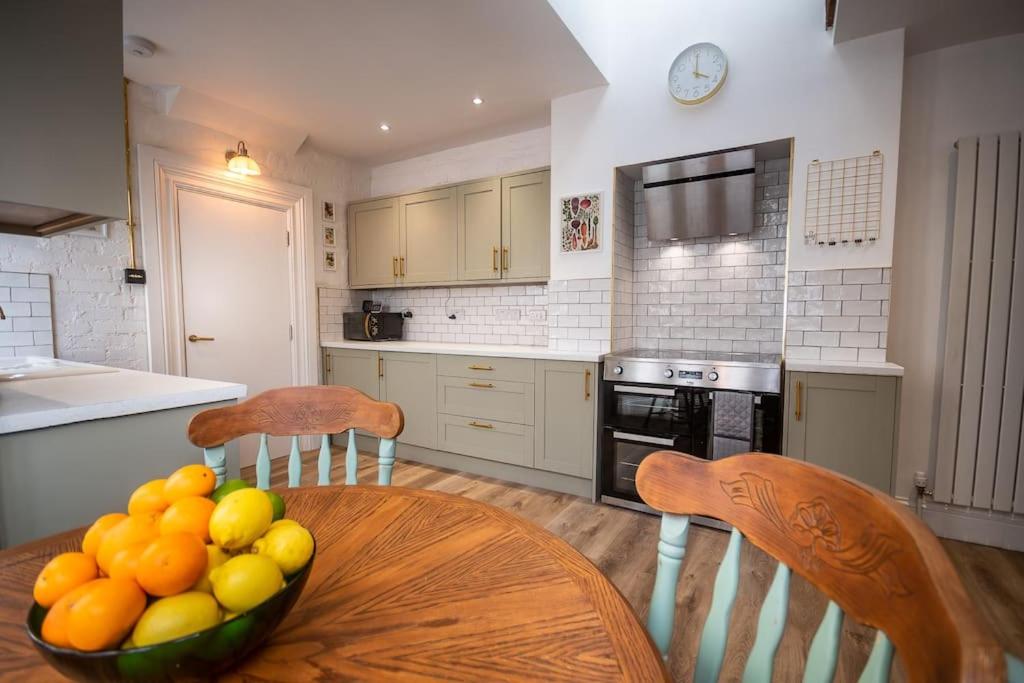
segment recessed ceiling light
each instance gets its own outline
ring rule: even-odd
[[[479,96],[475,96],[472,100],[473,104],[478,106],[483,104],[484,100],[480,97]]]
[[[387,132],[390,130],[390,126],[387,122],[383,122],[379,125],[379,129],[383,132]]]

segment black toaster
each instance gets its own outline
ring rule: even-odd
[[[352,312],[343,314],[343,335],[345,339],[364,341],[401,340],[403,332],[403,315],[399,313],[377,311],[379,312]]]

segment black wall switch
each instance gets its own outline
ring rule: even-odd
[[[137,284],[142,285],[146,284],[146,273],[144,269],[136,268],[125,268],[124,273],[125,283],[130,284]]]

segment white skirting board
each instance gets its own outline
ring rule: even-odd
[[[992,546],[1015,551],[1024,551],[1024,519],[1019,515],[1013,515],[929,502],[923,513],[923,519],[936,535],[945,538]]]

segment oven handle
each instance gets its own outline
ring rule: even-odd
[[[673,439],[628,433],[616,431],[613,431],[612,436],[616,439],[628,440],[657,445],[674,446],[675,442]]]
[[[666,396],[673,397],[676,395],[676,389],[669,389],[650,387],[639,387],[619,385],[614,385],[614,392],[633,394],[644,395]]]

